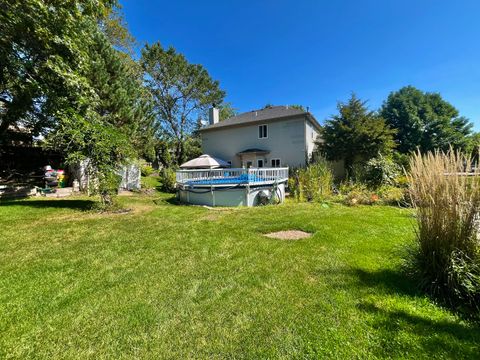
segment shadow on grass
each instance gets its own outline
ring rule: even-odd
[[[12,187],[8,189],[5,193],[0,193],[0,200],[4,201],[12,200],[16,200],[28,198],[31,194],[32,190],[34,190],[35,189],[31,186],[15,186],[17,187]]]
[[[170,194],[172,195],[167,198],[162,198],[154,200],[154,202],[156,205],[167,204],[179,206],[191,206],[191,204],[186,203],[182,202],[177,198],[175,194]]]
[[[51,199],[47,200],[7,200],[0,202],[0,206],[17,206],[37,208],[45,208],[70,209],[77,210],[86,211],[94,209],[96,202],[92,200],[68,199]]]
[[[477,359],[480,352],[480,327],[474,323],[455,322],[443,320],[433,320],[423,316],[412,314],[402,310],[388,310],[382,309],[371,303],[365,302],[358,305],[359,309],[368,313],[375,315],[374,322],[374,327],[382,331],[382,335],[380,343],[380,355],[384,355],[396,350],[401,341],[398,341],[408,333],[415,334],[418,338],[417,342],[423,349],[427,353],[433,357],[438,356],[442,357],[448,354],[448,357],[455,358],[468,358]],[[410,351],[408,345],[405,345],[404,352]]]
[[[418,296],[422,294],[413,280],[404,273],[398,270],[398,271],[387,269],[369,272],[363,269],[357,269],[359,268],[351,270],[352,275],[361,283],[369,287],[382,287],[388,294],[398,294],[412,296]]]
[[[419,343],[425,351],[432,355],[443,353],[453,357],[459,356],[463,358],[476,358],[480,352],[480,327],[479,323],[441,320],[436,320],[423,316],[409,313],[403,310],[389,310],[383,309],[370,302],[361,302],[357,307],[361,310],[374,315],[374,327],[382,331],[381,348],[379,356],[398,349],[399,340],[406,332],[414,334],[420,337]],[[407,296],[412,298],[425,295],[418,288],[415,281],[401,271],[385,270],[368,272],[362,269],[352,269],[352,275],[356,279],[371,292]],[[407,346],[404,350],[408,352]]]

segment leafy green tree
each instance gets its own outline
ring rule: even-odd
[[[10,128],[21,127],[34,135],[47,134],[46,144],[65,151],[67,163],[74,163],[80,160],[88,160],[90,173],[97,179],[96,186],[105,205],[112,204],[112,196],[118,188],[118,168],[127,158],[135,156],[139,152],[147,152],[148,139],[153,138],[152,116],[148,92],[143,88],[142,71],[128,55],[113,48],[112,44],[119,48],[121,43],[128,42],[119,30],[123,25],[119,23],[118,32],[107,32],[118,19],[111,17],[117,2],[112,0],[51,1],[34,0],[16,1],[6,0],[0,7],[0,24],[3,35],[0,39],[0,59],[3,64],[0,75],[0,139],[5,140],[5,135]]]
[[[117,1],[111,0],[90,0],[74,1],[52,0],[47,2],[42,0],[4,0],[0,6],[0,60],[1,65],[0,74],[0,142],[8,140],[8,134],[11,129],[22,129],[34,136],[44,134],[54,127],[57,112],[72,104],[78,104],[89,90],[88,85],[82,73],[89,65],[89,48],[92,34],[97,28],[98,21],[104,18]]]
[[[480,133],[478,132],[473,132],[468,138],[468,144],[465,150],[466,153],[469,154],[476,160],[479,158],[480,150]]]
[[[435,149],[447,150],[451,147],[465,149],[468,145],[468,138],[472,130],[472,125],[468,119],[459,116],[458,110],[445,100],[437,93],[430,93],[419,90],[412,86],[407,86],[390,94],[380,110],[380,114],[391,128],[398,129],[395,138],[399,151],[403,153],[409,153],[418,149],[422,152],[431,151]]]
[[[146,134],[152,127],[153,116],[150,110],[150,106],[141,82],[123,56],[113,48],[106,35],[99,31],[94,34],[89,51],[91,61],[90,66],[84,76],[91,90],[83,100],[85,106],[66,108],[58,119],[59,126],[49,137],[50,143],[56,147],[62,149],[67,155],[67,163],[76,163],[81,160],[85,160],[90,164],[88,168],[92,176],[98,180],[98,191],[105,206],[112,205],[113,197],[119,186],[119,179],[117,172],[121,164],[138,155],[142,148],[141,144],[145,139]]]
[[[289,107],[295,109],[300,110],[305,112],[307,111],[305,107],[302,105],[295,104],[293,105],[289,105]]]
[[[120,178],[117,174],[120,165],[135,154],[127,135],[112,124],[106,123],[98,113],[88,110],[84,115],[73,113],[68,117],[63,117],[59,130],[48,137],[49,144],[57,148],[63,149],[67,153],[66,164],[77,164],[84,160],[88,164],[87,171],[90,177],[96,180],[95,187],[91,189],[93,194],[99,194],[102,204],[107,208],[114,204],[113,200],[120,183]]]
[[[351,170],[352,166],[356,160],[368,160],[380,154],[389,154],[395,145],[393,139],[396,130],[390,129],[383,119],[376,113],[369,110],[366,106],[366,101],[362,101],[352,94],[351,98],[345,103],[339,102],[337,106],[338,114],[333,116],[327,120],[321,131],[321,139],[317,144],[317,148],[320,153],[324,154],[327,160],[344,160],[346,169]]]
[[[172,153],[172,149],[174,148],[168,139],[162,138],[156,140],[155,149],[155,158],[157,163],[159,167],[164,167],[169,168],[173,166]]]
[[[68,74],[54,74],[51,84],[44,84],[41,90],[48,104],[55,102],[55,107],[43,112],[53,118],[46,139],[46,145],[65,152],[67,164],[75,164],[82,159],[88,162],[90,175],[96,179],[96,188],[104,205],[111,205],[119,184],[118,170],[121,164],[146,149],[147,138],[153,138],[152,117],[149,101],[149,93],[145,91],[139,71],[132,66],[132,62],[121,53],[113,48],[111,43],[99,25],[96,17],[89,18],[79,17],[79,21],[84,23],[83,32],[78,35],[82,40],[78,47],[83,53],[74,55],[82,58],[77,67],[68,67]],[[62,75],[67,76],[68,82],[63,80]],[[57,89],[55,80],[60,84]]]
[[[226,93],[220,89],[218,81],[212,80],[209,74],[201,65],[189,63],[186,58],[172,47],[165,49],[158,42],[152,45],[146,45],[142,50],[141,64],[146,76],[146,85],[149,89],[153,97],[155,115],[161,126],[161,131],[175,143],[174,158],[175,164],[180,164],[186,160],[185,141],[195,129],[198,117],[208,109],[211,104],[220,104]]]
[[[221,121],[225,120],[229,118],[237,115],[237,109],[233,107],[233,105],[229,102],[225,102],[219,105],[219,120]]]
[[[117,3],[115,7],[109,8],[108,15],[103,18],[101,22],[101,28],[109,40],[112,45],[117,49],[128,55],[132,56],[134,54],[134,50],[137,45],[136,39],[132,35],[129,31],[122,10],[121,6]]]

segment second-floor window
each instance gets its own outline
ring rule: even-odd
[[[259,129],[259,137],[260,139],[269,137],[268,136],[268,130],[267,125],[260,125],[258,129]]]
[[[271,167],[281,167],[281,163],[280,159],[271,159]]]

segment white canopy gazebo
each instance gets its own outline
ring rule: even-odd
[[[230,163],[218,158],[213,157],[207,154],[204,154],[196,158],[188,161],[179,166],[183,169],[209,169],[220,168],[231,167]]]

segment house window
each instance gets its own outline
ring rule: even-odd
[[[269,137],[268,136],[267,127],[267,125],[260,125],[259,128],[259,137],[260,139],[265,138]]]
[[[257,167],[259,168],[263,168],[264,166],[264,160],[262,159],[257,159]]]
[[[274,167],[281,167],[281,163],[280,159],[271,159],[271,166]]]

